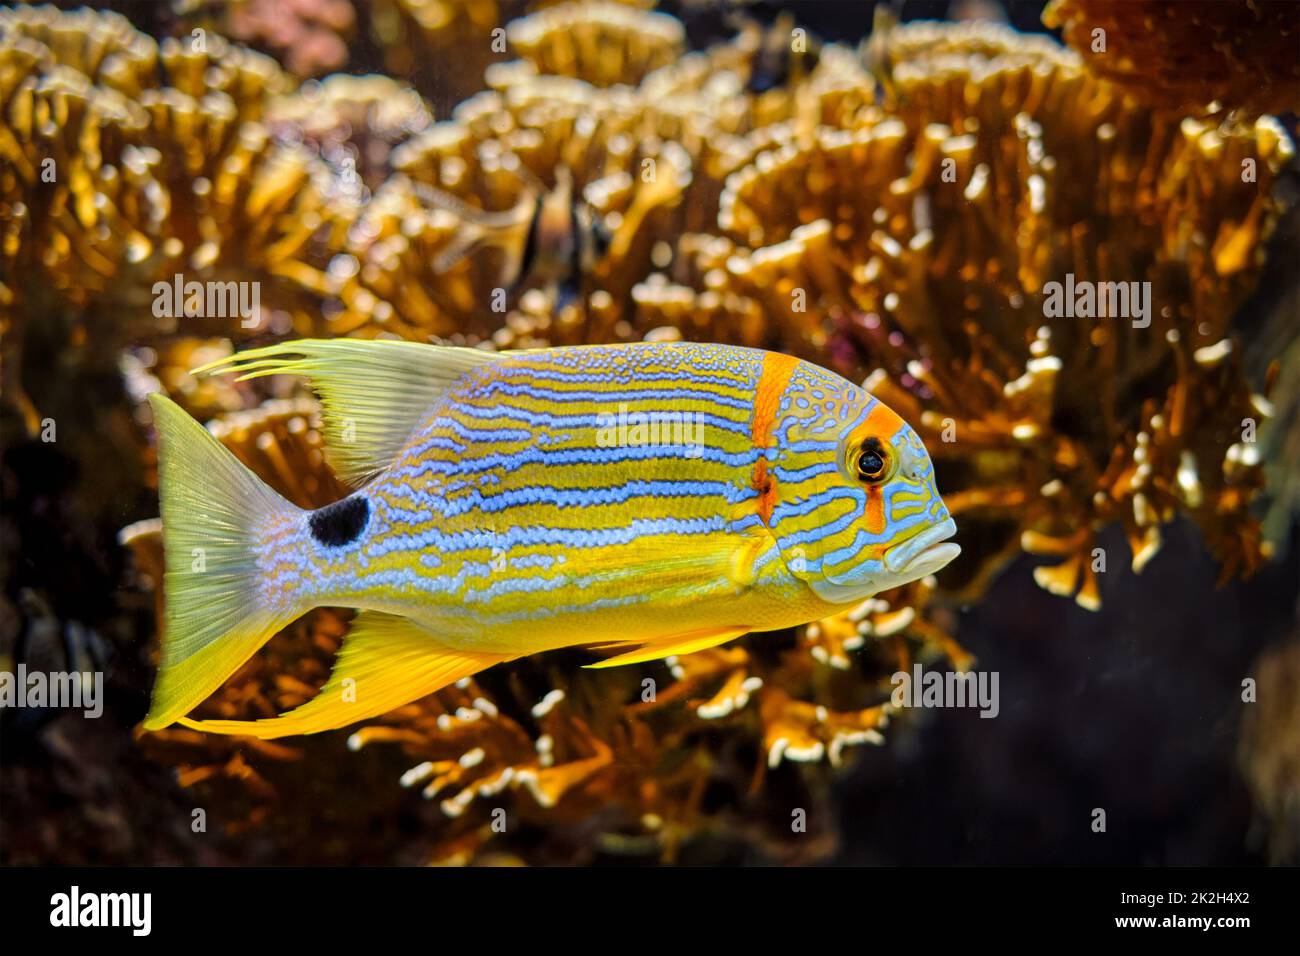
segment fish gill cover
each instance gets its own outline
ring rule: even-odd
[[[434,0],[122,3],[124,14],[39,6],[0,8],[0,364],[5,461],[5,646],[11,664],[44,641],[111,656],[112,714],[129,728],[143,716],[162,629],[162,554],[150,392],[170,396],[277,492],[301,507],[328,507],[349,492],[329,468],[320,411],[304,381],[192,376],[190,370],[245,348],[305,336],[436,341],[494,351],[611,342],[721,342],[780,351],[835,370],[889,404],[925,441],[964,552],[951,567],[805,627],[625,669],[584,671],[591,655],[568,650],[504,664],[342,732],[272,741],[212,736],[182,726],[86,739],[51,727],[62,770],[5,773],[6,808],[43,822],[4,839],[5,860],[568,862],[605,858],[826,860],[841,850],[832,783],[858,749],[919,723],[919,712],[897,704],[893,676],[924,666],[971,671],[958,624],[1003,576],[1020,576],[1090,612],[1103,608],[1104,577],[1144,571],[1163,550],[1168,528],[1212,553],[1221,581],[1250,576],[1282,557],[1300,502],[1295,466],[1300,385],[1295,293],[1260,295],[1270,242],[1296,242],[1293,125],[1299,102],[1296,5],[1052,2],[1044,14],[1069,45],[999,23],[878,21],[859,46],[821,40],[792,13],[764,21],[684,3],[673,16],[638,3],[456,3]],[[319,608],[285,629],[198,709],[199,718],[267,718],[308,701],[326,680],[352,612]],[[1294,735],[1267,732],[1276,710],[1243,727],[1241,759],[1275,858],[1294,858],[1300,838],[1294,807]],[[337,504],[318,520],[325,539],[347,541],[367,515]],[[42,804],[61,788],[95,788],[102,815]],[[203,808],[223,839],[194,847],[191,808]]]

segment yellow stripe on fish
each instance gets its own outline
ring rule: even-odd
[[[244,352],[199,371],[305,375],[321,398],[328,459],[356,492],[324,508],[306,512],[281,499],[168,398],[151,397],[160,443],[160,493],[166,553],[164,655],[146,728],[179,722],[208,731],[270,737],[332,729],[383,713],[501,661],[567,646],[588,645],[621,652],[597,666],[637,662],[704,649],[746,633],[804,624],[877,592],[937,571],[956,556],[955,526],[935,488],[931,461],[916,433],[884,404],[837,375],[789,356],[738,347],[681,343],[588,346],[504,353],[396,341],[301,340]],[[194,721],[185,717],[279,629],[321,604],[360,609],[326,686],[309,702],[285,715],[258,721]]]

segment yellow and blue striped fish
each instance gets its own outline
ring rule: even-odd
[[[358,490],[321,510],[305,511],[280,498],[179,407],[161,395],[151,397],[160,441],[160,491],[166,555],[164,653],[146,729],[178,722],[206,731],[270,737],[327,730],[380,714],[503,661],[566,646],[589,645],[619,652],[597,666],[638,662],[708,648],[746,633],[800,625],[937,570],[956,557],[955,527],[936,489],[929,455],[913,429],[871,395],[833,373],[781,354],[721,345],[660,343],[572,347],[504,354],[398,341],[301,340],[245,352],[198,371],[306,375],[322,400],[325,440],[332,467]],[[278,630],[315,606],[360,608],[326,685],[314,699],[283,715],[258,721],[190,720],[185,717]]]

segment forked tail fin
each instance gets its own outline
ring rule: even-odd
[[[298,510],[270,489],[200,424],[169,399],[157,394],[149,396],[159,437],[159,486],[165,553],[165,607],[161,665],[144,728],[156,730],[177,721],[206,698],[276,632],[300,614],[304,608],[267,608],[258,598],[254,534],[278,516],[289,516]]]

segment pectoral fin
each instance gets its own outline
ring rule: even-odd
[[[748,587],[754,584],[757,574],[757,563],[763,555],[776,547],[774,539],[763,529],[755,529],[742,536],[731,556],[731,562],[728,570],[730,578],[737,586]]]
[[[655,660],[670,656],[688,654],[722,644],[749,632],[752,628],[737,626],[733,627],[699,629],[670,636],[664,639],[646,643],[624,642],[593,648],[598,650],[619,648],[634,645],[633,649],[596,663],[585,666],[589,668],[605,668]]]
[[[470,652],[446,646],[432,632],[406,618],[368,610],[357,616],[339,653],[329,680],[312,700],[278,717],[251,721],[179,719],[185,726],[212,733],[254,736],[263,739],[331,730],[382,714],[508,659],[509,655]]]

